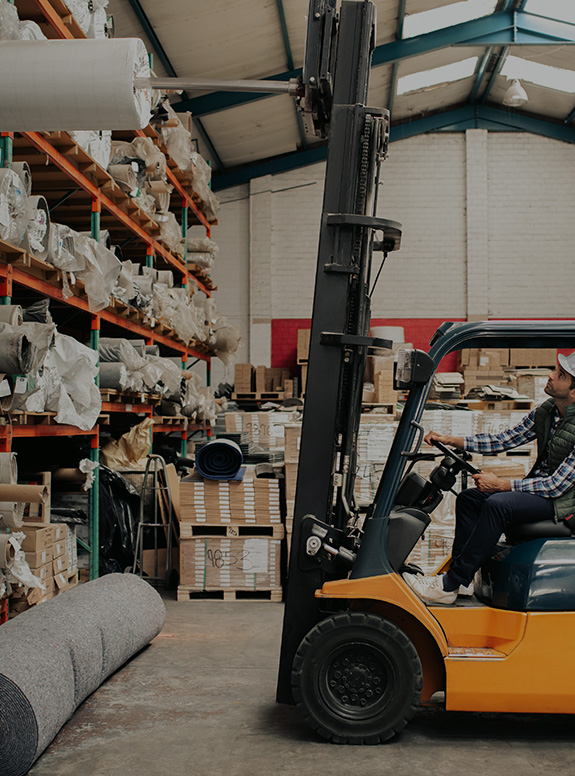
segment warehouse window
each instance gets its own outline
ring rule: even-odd
[[[497,0],[465,0],[411,15],[406,15],[403,28],[403,38],[408,38],[427,33],[439,29],[446,28],[491,14],[497,5]]]
[[[404,94],[460,80],[471,76],[475,71],[478,59],[478,57],[473,57],[450,64],[403,76],[398,79],[397,92],[398,95]]]
[[[571,2],[566,2],[566,0],[528,0],[524,7],[524,11],[555,19],[561,21],[575,24],[575,5]]]
[[[575,71],[554,67],[536,62],[509,55],[501,71],[501,75],[506,76],[509,80],[518,79],[545,87],[570,93],[575,93]]]

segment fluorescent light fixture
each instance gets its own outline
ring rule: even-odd
[[[469,77],[474,74],[477,65],[478,57],[470,57],[470,58],[446,65],[426,70],[403,76],[398,79],[397,90],[398,95],[405,94],[409,92],[413,92],[438,85],[457,81]]]
[[[442,7],[436,8],[414,14],[405,16],[403,27],[403,38],[409,38],[439,29],[446,28],[493,13],[497,4],[497,0],[465,0]]]
[[[500,74],[511,80],[519,79],[523,81],[560,91],[571,93],[575,93],[575,71],[545,65],[510,55],[507,58]]]
[[[555,19],[561,21],[575,24],[575,4],[569,0],[528,0],[523,9],[526,12],[535,14]]]
[[[528,96],[525,90],[521,85],[520,80],[514,79],[504,95],[503,104],[510,107],[517,107],[522,105],[528,101]]]

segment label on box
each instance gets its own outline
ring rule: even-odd
[[[243,571],[250,573],[268,573],[268,557],[269,541],[266,539],[254,538],[252,539],[246,539],[244,543]]]

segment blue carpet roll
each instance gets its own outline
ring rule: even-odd
[[[240,447],[233,441],[226,439],[216,439],[209,442],[200,449],[196,455],[196,469],[201,476],[208,479],[221,480],[229,480],[234,479],[240,470],[243,462],[243,457]]]
[[[24,776],[80,704],[107,678],[160,632],[165,621],[165,607],[159,594],[147,583],[138,577],[128,574],[111,574],[77,587],[14,618],[0,627],[0,775],[5,776]]]

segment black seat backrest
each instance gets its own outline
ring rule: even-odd
[[[522,523],[513,525],[508,527],[505,532],[505,536],[508,543],[513,544],[534,539],[547,538],[557,538],[572,537],[573,535],[568,526],[563,522],[556,523],[552,520],[548,519],[530,523]]]

